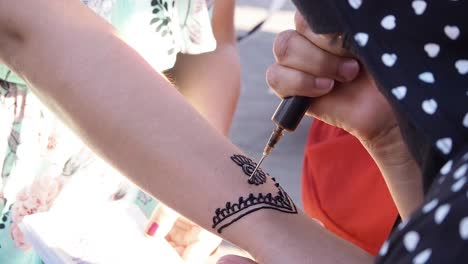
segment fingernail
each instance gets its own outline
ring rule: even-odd
[[[146,234],[149,236],[154,236],[159,226],[156,222],[152,222],[148,229],[147,230]]]
[[[210,254],[209,256],[211,256],[215,255],[218,251],[218,250],[220,247],[220,245],[218,245]]]
[[[255,263],[248,259],[240,256],[234,255],[228,255],[224,256],[217,261],[217,264],[229,264],[246,263]]]
[[[223,259],[219,260],[216,264],[235,264],[240,262],[236,262],[229,259]]]
[[[316,88],[326,90],[328,90],[332,88],[334,84],[334,80],[326,78],[316,78],[315,81]]]
[[[338,73],[340,77],[344,78],[343,79],[348,81],[354,79],[358,73],[359,71],[359,65],[357,61],[353,59],[349,59],[342,63],[339,67]]]

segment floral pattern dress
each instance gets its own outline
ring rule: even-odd
[[[110,192],[109,200],[125,200],[136,203],[148,216],[157,203],[151,197],[134,187],[121,176],[100,160],[65,126],[45,107],[30,90],[21,78],[4,66],[0,64],[0,244],[0,263],[13,264],[43,263],[28,244],[18,226],[24,217],[31,214],[48,211],[56,198],[72,177],[94,177],[116,183],[114,189],[105,191]],[[113,24],[128,43],[134,48],[159,72],[173,67],[178,53],[198,54],[215,50],[216,44],[211,28],[210,12],[211,2],[204,0],[81,0],[81,2]]]

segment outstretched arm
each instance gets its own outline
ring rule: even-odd
[[[366,254],[343,241],[330,235],[296,209],[288,197],[276,183],[259,172],[253,182],[248,182],[247,177],[254,164],[205,121],[161,75],[156,72],[134,51],[118,38],[112,27],[91,12],[78,1],[24,0],[0,0],[0,58],[29,82],[38,96],[89,144],[92,149],[130,178],[138,185],[162,201],[207,229],[220,232],[223,237],[248,250],[263,263],[310,263],[315,260],[319,263],[363,263],[371,261]]]
[[[170,73],[180,91],[193,106],[215,127],[227,135],[229,131],[232,120],[239,96],[240,90],[240,69],[239,56],[237,51],[235,34],[234,29],[234,20],[235,0],[216,0],[214,4],[212,20],[212,25],[213,31],[217,44],[216,50],[212,52],[196,55],[179,54],[174,68]]]

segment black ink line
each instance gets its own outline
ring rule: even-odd
[[[257,164],[249,158],[242,155],[233,155],[231,158],[232,161],[242,168],[243,171],[245,175],[249,177],[248,183],[257,185],[264,184],[266,181],[266,175],[261,168],[258,169],[252,177],[250,177],[252,174]]]
[[[256,197],[251,193],[248,198],[240,197],[238,203],[231,204],[231,202],[227,202],[225,208],[222,209],[220,208],[217,209],[213,218],[213,228],[216,229],[217,228],[218,233],[221,233],[223,229],[236,222],[243,217],[260,209],[271,209],[282,212],[287,213],[293,214],[297,214],[297,209],[291,199],[284,190],[280,187],[278,187],[279,189],[278,195],[273,197],[271,193],[264,195],[261,193]],[[223,222],[244,211],[248,210],[231,220],[227,223],[219,227],[216,227]],[[248,209],[252,207],[256,208]]]
[[[246,198],[242,197],[239,198],[238,203],[227,202],[223,210],[219,208],[215,211],[215,216],[213,219],[214,224],[213,228],[223,220],[229,217],[238,213],[242,210],[246,209],[250,207],[263,204],[291,211],[294,209],[290,201],[290,197],[286,195],[282,189],[277,194],[279,195],[274,196],[270,193],[264,195],[260,192],[257,197],[251,194]]]
[[[291,214],[297,214],[297,209],[294,203],[290,197],[281,187],[277,182],[275,178],[271,178],[274,183],[274,186],[278,189],[278,193],[275,196],[271,193],[264,194],[260,192],[258,195],[250,194],[246,197],[240,197],[236,203],[227,202],[224,208],[216,208],[212,228],[217,230],[220,234],[224,229],[248,215],[261,209],[270,209]],[[248,176],[252,173],[257,164],[250,159],[241,155],[232,155],[231,160],[241,167],[244,173]],[[266,182],[266,176],[268,175],[259,168],[252,181],[248,181],[249,184],[254,184],[257,186]]]
[[[227,227],[236,222],[245,216],[256,211],[263,209],[271,209],[286,213],[295,214],[297,214],[297,211],[291,212],[293,211],[288,211],[279,209],[277,208],[265,206],[257,208],[256,208],[242,214],[234,219],[228,223],[218,228],[218,233],[222,233],[222,230]]]

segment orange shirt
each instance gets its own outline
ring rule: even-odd
[[[355,137],[342,130],[319,121],[315,120],[311,128],[305,151],[305,155],[302,180],[302,196],[304,209],[307,214],[323,223],[327,229],[367,251],[371,254],[376,255],[380,247],[390,233],[398,214],[395,206],[379,170],[368,153]]]

